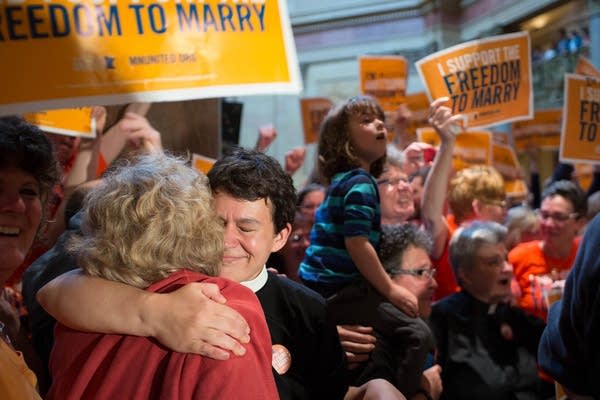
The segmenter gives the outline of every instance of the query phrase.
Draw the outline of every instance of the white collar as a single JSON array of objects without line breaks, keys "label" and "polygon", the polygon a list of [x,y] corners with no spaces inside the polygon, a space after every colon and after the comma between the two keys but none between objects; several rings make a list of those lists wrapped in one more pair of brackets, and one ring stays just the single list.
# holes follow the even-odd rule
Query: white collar
[{"label": "white collar", "polygon": [[264,266],[260,273],[254,278],[250,280],[241,282],[242,285],[250,289],[255,293],[259,290],[266,284],[268,277],[266,266]]}]

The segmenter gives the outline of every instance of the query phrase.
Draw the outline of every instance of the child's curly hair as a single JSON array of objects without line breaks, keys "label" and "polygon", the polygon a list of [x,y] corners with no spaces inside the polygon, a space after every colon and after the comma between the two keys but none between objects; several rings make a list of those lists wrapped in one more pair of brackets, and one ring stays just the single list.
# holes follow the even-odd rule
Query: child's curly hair
[{"label": "child's curly hair", "polygon": [[[385,121],[385,114],[375,99],[370,96],[361,95],[350,98],[338,106],[332,109],[325,117],[321,126],[318,151],[320,173],[328,184],[335,174],[360,167],[360,163],[349,142],[348,123],[352,115],[375,114],[380,120]],[[374,176],[377,177],[382,173],[386,158],[385,155],[372,164],[369,172]]]}]

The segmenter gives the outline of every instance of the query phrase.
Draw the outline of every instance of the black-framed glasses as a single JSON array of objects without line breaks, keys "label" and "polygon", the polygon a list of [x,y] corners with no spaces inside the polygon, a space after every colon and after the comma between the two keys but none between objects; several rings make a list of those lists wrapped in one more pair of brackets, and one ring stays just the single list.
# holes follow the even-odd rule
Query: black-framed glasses
[{"label": "black-framed glasses", "polygon": [[555,221],[556,222],[564,222],[570,219],[575,219],[577,218],[579,214],[577,213],[571,213],[567,214],[559,213],[550,213],[539,209],[535,210],[535,211],[538,216],[541,220],[546,220],[551,219]]},{"label": "black-framed glasses", "polygon": [[409,275],[418,277],[426,279],[431,279],[435,277],[437,270],[434,268],[420,268],[418,269],[397,269],[393,272],[396,274]]},{"label": "black-framed glasses", "polygon": [[392,178],[390,179],[386,178],[378,180],[376,184],[381,185],[386,184],[390,186],[396,186],[401,182],[406,184],[410,183],[409,182],[408,178],[404,177],[395,177],[397,178]]}]

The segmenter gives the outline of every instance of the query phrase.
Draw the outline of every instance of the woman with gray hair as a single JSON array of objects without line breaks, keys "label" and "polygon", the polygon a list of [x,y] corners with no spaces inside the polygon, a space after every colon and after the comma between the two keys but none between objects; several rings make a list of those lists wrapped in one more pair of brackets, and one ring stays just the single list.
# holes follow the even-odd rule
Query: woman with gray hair
[{"label": "woman with gray hair", "polygon": [[442,399],[541,399],[553,397],[553,385],[544,382],[538,377],[536,363],[537,345],[544,327],[543,321],[535,317],[526,315],[523,311],[509,304],[512,268],[507,261],[506,228],[496,222],[486,221],[476,221],[457,230],[450,241],[450,261],[462,290],[434,304],[430,320],[438,348],[438,361],[442,368],[442,379],[444,387]]},{"label": "woman with gray hair", "polygon": [[260,304],[251,290],[225,278],[218,278],[224,249],[223,224],[213,209],[213,201],[207,178],[186,166],[184,160],[164,155],[147,155],[116,170],[86,196],[82,220],[82,236],[70,244],[76,253],[78,262],[86,274],[145,289],[150,292],[167,293],[196,282],[215,283],[229,305],[240,313],[250,325],[252,340],[246,347],[246,356],[219,361],[192,354],[173,352],[148,337],[81,332],[58,324],[55,330],[55,342],[50,362],[53,381],[47,399],[73,399],[80,398],[111,399],[117,398],[138,399],[158,398],[181,399],[201,398],[206,399],[278,399],[271,368],[272,353],[270,336]]}]

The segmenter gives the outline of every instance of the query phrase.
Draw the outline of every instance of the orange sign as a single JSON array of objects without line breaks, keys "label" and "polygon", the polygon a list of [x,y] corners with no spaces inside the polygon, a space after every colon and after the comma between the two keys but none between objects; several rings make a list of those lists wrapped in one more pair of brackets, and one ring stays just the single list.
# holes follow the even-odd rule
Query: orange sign
[{"label": "orange sign", "polygon": [[600,80],[575,74],[565,74],[565,87],[562,130],[560,146],[560,160],[564,162],[600,162],[600,136],[598,130],[600,123]]},{"label": "orange sign", "polygon": [[525,150],[530,146],[549,149],[558,149],[560,144],[560,139],[562,119],[562,109],[548,109],[546,110],[536,110],[533,119],[524,121],[520,121],[513,123],[513,137],[516,150],[520,152]]},{"label": "orange sign", "polygon": [[405,58],[401,56],[362,56],[358,58],[359,64],[360,89],[362,94],[370,95],[376,98],[385,112],[394,112],[405,100],[407,81],[407,62]]},{"label": "orange sign", "polygon": [[37,126],[42,130],[48,132],[63,135],[90,138],[96,137],[95,120],[93,120],[91,115],[92,111],[92,107],[84,107],[79,108],[54,110],[43,111],[34,113],[27,113],[23,114],[23,118],[30,123]]},{"label": "orange sign", "polygon": [[424,83],[430,100],[446,96],[450,98],[450,104],[454,114],[464,114],[468,127],[482,127],[524,119],[531,119],[533,111],[533,102],[530,51],[530,40],[527,32],[521,32],[462,43],[428,56],[416,62],[417,70]]},{"label": "orange sign", "polygon": [[517,157],[512,147],[510,146],[497,143],[493,143],[492,150],[492,165],[503,177],[507,196],[522,197],[527,195],[528,190],[525,182],[521,179],[522,171]]},{"label": "orange sign", "polygon": [[[474,165],[482,165],[480,164],[490,165],[492,160],[492,132],[485,130],[469,130],[459,134],[456,138],[453,154],[453,168],[455,172]],[[418,140],[432,145],[436,147],[440,146],[440,141],[439,137],[433,128],[419,128],[417,131]]]},{"label": "orange sign", "polygon": [[210,170],[216,161],[216,160],[211,158],[200,155],[193,153],[192,156],[192,167],[198,171],[204,173],[202,174],[207,174]]},{"label": "orange sign", "polygon": [[316,143],[318,140],[321,123],[326,115],[333,106],[333,102],[327,98],[321,97],[316,97],[312,98],[306,98],[300,99],[304,136],[304,140],[305,144]]},{"label": "orange sign", "polygon": [[279,93],[296,94],[302,89],[286,0],[207,0],[197,1],[137,0],[133,1],[73,0],[20,0],[1,2],[0,10],[0,115],[47,109],[73,107],[81,104],[94,105],[163,101],[178,101],[190,99]]},{"label": "orange sign", "polygon": [[575,73],[577,74],[594,77],[600,78],[600,71],[593,65],[591,61],[581,55],[578,57],[578,61],[575,67]]}]

